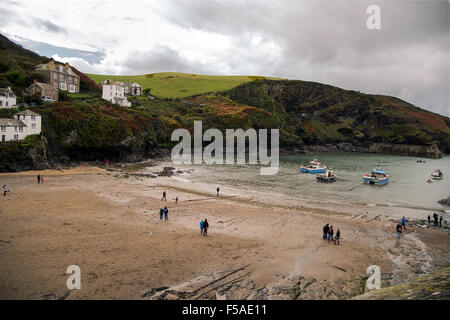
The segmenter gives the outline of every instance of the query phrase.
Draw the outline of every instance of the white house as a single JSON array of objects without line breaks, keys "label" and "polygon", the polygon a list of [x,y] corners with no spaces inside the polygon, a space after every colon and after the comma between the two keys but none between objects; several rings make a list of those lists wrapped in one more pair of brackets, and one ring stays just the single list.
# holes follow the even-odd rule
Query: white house
[{"label": "white house", "polygon": [[112,103],[114,103],[124,107],[130,107],[132,103],[128,101],[125,95],[125,86],[123,82],[108,80],[110,79],[106,80],[101,83],[102,87],[102,99],[110,101]]},{"label": "white house", "polygon": [[143,95],[143,88],[138,83],[134,82],[135,83],[126,82],[124,83],[125,87],[125,94],[128,95],[139,96]]},{"label": "white house", "polygon": [[4,118],[0,120],[0,134],[2,142],[7,141],[12,141],[21,140],[25,139],[28,135],[41,134],[41,115],[29,110],[25,110],[14,114],[14,119]]},{"label": "white house", "polygon": [[16,107],[16,96],[9,86],[6,88],[0,88],[0,108],[12,108]]}]

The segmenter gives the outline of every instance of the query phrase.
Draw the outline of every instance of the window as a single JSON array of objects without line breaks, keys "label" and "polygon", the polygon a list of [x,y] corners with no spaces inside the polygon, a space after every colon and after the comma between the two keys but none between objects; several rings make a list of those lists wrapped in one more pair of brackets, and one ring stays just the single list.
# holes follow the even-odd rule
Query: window
[{"label": "window", "polygon": [[0,101],[0,106],[2,106],[2,101]]},{"label": "window", "polygon": [[35,120],[35,116],[33,115],[31,115],[31,120]]},{"label": "window", "polygon": [[18,140],[18,134],[15,134],[14,136],[14,140]]},{"label": "window", "polygon": [[36,128],[36,123],[32,123],[32,128]]},{"label": "window", "polygon": [[15,126],[15,130],[17,133],[18,130],[18,126]]},{"label": "window", "polygon": [[1,126],[0,128],[2,132],[5,132],[6,130],[6,126]]},{"label": "window", "polygon": [[5,106],[8,106],[8,101],[6,101],[5,104]]},{"label": "window", "polygon": [[19,132],[23,132],[23,127],[19,127]]},{"label": "window", "polygon": [[6,140],[6,136],[4,135],[2,135],[2,141],[5,141]]}]

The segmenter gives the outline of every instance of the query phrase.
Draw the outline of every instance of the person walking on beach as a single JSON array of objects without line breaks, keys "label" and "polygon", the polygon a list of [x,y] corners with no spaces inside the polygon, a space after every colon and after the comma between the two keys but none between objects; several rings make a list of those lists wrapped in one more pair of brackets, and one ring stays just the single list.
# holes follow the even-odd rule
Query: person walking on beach
[{"label": "person walking on beach", "polygon": [[216,190],[217,192],[217,197],[219,197],[219,193],[220,189],[218,186]]},{"label": "person walking on beach", "polygon": [[438,217],[437,213],[435,213],[433,214],[434,220],[434,226],[436,226],[437,228],[438,224]]},{"label": "person walking on beach", "polygon": [[203,225],[203,236],[207,236],[207,231],[209,226],[209,222],[208,224],[207,219],[205,219]]},{"label": "person walking on beach", "polygon": [[401,224],[402,228],[406,231],[406,227],[405,223],[406,221],[404,215],[401,220]]},{"label": "person walking on beach", "polygon": [[335,240],[334,238],[334,243],[335,245],[339,245],[340,234],[340,230],[339,227],[336,233]]},{"label": "person walking on beach", "polygon": [[334,230],[333,231],[333,226],[330,226],[328,233],[328,239],[329,243],[333,240]]},{"label": "person walking on beach", "polygon": [[37,183],[39,184],[41,179],[40,174],[38,174],[37,179]]},{"label": "person walking on beach", "polygon": [[166,206],[164,208],[164,217],[167,222],[168,219],[168,210]]},{"label": "person walking on beach", "polygon": [[441,214],[439,221],[439,226],[442,227],[442,222],[443,218]]},{"label": "person walking on beach", "polygon": [[6,194],[9,190],[7,188],[5,184],[3,187],[3,195],[6,196]]},{"label": "person walking on beach", "polygon": [[328,222],[325,226],[324,224],[323,231],[323,240],[326,240],[327,238],[328,233],[329,229],[329,225]]},{"label": "person walking on beach", "polygon": [[429,214],[427,220],[428,218],[428,224],[430,227],[431,221],[431,217]]},{"label": "person walking on beach", "polygon": [[396,228],[397,234],[397,238],[400,239],[402,232],[402,228],[401,224],[397,224]]},{"label": "person walking on beach", "polygon": [[160,208],[160,220],[163,220],[164,211],[163,208]]},{"label": "person walking on beach", "polygon": [[161,201],[163,200],[167,201],[166,196],[166,191],[163,191],[163,195]]},{"label": "person walking on beach", "polygon": [[204,226],[204,222],[205,221],[201,220],[200,225],[201,235],[203,235]]},{"label": "person walking on beach", "polygon": [[176,205],[178,202],[178,197],[176,197],[175,202],[176,200]]}]

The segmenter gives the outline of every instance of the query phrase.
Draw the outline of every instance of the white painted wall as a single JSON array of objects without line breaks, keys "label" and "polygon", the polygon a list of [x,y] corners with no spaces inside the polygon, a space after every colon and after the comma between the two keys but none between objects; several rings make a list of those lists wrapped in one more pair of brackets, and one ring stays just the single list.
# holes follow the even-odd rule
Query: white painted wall
[{"label": "white painted wall", "polygon": [[0,108],[12,108],[16,107],[16,97],[11,97],[6,93],[5,95],[1,95],[0,93]]}]

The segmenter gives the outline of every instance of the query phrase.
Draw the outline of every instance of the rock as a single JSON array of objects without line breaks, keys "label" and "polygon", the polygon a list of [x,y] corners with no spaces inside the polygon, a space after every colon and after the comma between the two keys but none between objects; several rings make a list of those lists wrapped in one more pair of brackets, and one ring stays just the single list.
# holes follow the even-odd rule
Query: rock
[{"label": "rock", "polygon": [[164,167],[164,168],[159,174],[158,172],[158,176],[164,176],[171,177],[174,173],[172,172],[176,169],[172,167]]},{"label": "rock", "polygon": [[438,203],[445,205],[450,206],[450,195],[448,198],[444,199],[438,201]]}]

